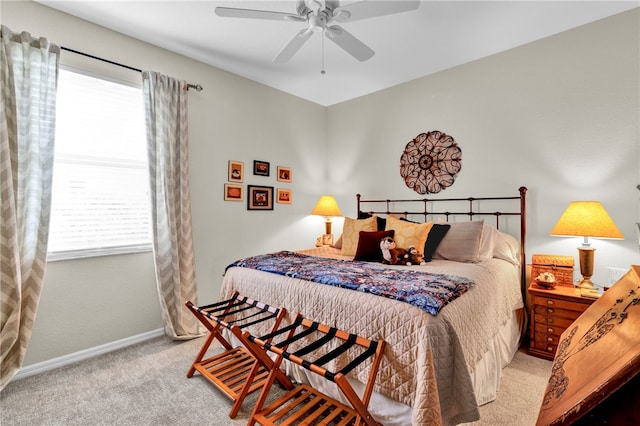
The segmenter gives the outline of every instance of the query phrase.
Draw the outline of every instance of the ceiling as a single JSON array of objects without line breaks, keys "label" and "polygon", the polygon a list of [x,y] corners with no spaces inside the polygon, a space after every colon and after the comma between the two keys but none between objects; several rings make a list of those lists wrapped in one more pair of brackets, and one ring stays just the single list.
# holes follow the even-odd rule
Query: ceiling
[{"label": "ceiling", "polygon": [[[361,63],[329,40],[324,43],[324,56],[321,34],[314,34],[292,59],[285,63],[272,63],[273,59],[298,31],[306,27],[307,23],[218,17],[213,11],[218,6],[296,13],[296,1],[207,1],[156,1],[36,0],[40,3],[132,37],[214,66],[325,106],[332,105],[484,57],[606,17],[637,7],[639,1],[421,1],[417,10],[339,24],[375,51],[375,56]],[[133,67],[144,68],[143,64],[129,63]],[[342,0],[341,5],[347,5],[355,2]],[[323,60],[326,73],[321,74]],[[87,52],[99,56],[100,52]]]}]

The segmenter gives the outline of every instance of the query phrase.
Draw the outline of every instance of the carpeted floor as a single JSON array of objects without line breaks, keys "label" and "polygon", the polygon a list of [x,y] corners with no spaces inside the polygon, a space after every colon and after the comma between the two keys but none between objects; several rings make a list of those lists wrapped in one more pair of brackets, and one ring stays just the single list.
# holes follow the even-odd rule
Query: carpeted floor
[{"label": "carpeted floor", "polygon": [[[44,425],[77,426],[112,425],[242,425],[246,424],[256,393],[246,400],[236,419],[227,417],[232,403],[207,381],[197,374],[191,379],[186,379],[186,372],[202,343],[202,339],[176,343],[163,336],[149,341],[43,374],[11,382],[0,394],[0,426]],[[550,373],[551,363],[519,352],[503,373],[502,383],[497,400],[480,407],[481,420],[473,425],[534,425],[542,397]]]}]

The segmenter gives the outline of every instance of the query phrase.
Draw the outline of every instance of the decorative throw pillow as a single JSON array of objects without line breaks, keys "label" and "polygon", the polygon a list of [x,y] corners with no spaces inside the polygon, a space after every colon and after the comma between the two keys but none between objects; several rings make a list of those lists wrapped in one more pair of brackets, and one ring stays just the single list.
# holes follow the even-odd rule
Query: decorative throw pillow
[{"label": "decorative throw pillow", "polygon": [[412,246],[419,249],[424,248],[428,235],[434,223],[430,222],[419,224],[398,219],[392,216],[387,216],[386,226],[386,230],[394,230],[395,232],[394,239],[398,248],[407,249]]},{"label": "decorative throw pillow", "polygon": [[450,223],[450,229],[444,237],[437,248],[433,257],[436,258],[462,262],[467,262],[474,263],[480,261],[478,256],[481,238],[482,237],[483,221],[471,221],[467,222],[458,222]]},{"label": "decorative throw pillow", "polygon": [[377,231],[376,215],[372,217],[367,219],[359,219],[345,218],[343,228],[341,254],[347,256],[354,256],[356,252],[358,244],[359,234],[360,231]]},{"label": "decorative throw pillow", "polygon": [[450,229],[450,224],[434,224],[429,232],[426,243],[424,249],[424,261],[427,262],[431,261],[434,254],[437,248],[442,240]]},{"label": "decorative throw pillow", "polygon": [[358,244],[354,260],[374,262],[382,262],[383,258],[382,252],[380,248],[380,243],[383,238],[388,237],[394,238],[394,233],[393,229],[388,231],[376,231],[372,232],[368,231],[359,231],[359,237]]}]

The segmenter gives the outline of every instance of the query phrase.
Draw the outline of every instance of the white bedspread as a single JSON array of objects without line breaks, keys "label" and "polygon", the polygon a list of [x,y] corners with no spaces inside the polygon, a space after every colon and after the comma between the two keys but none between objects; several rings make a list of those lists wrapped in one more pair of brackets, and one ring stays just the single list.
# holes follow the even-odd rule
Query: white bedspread
[{"label": "white bedspread", "polygon": [[[474,264],[435,260],[424,266],[411,266],[410,268],[432,272],[466,276],[477,283],[471,290],[448,305],[435,317],[409,304],[373,295],[239,267],[230,268],[225,275],[220,297],[229,298],[234,291],[272,305],[285,307],[288,311],[288,322],[299,312],[306,317],[373,339],[383,338],[388,344],[377,378],[375,391],[413,407],[412,425],[454,424],[479,420],[479,413],[470,377],[475,365],[489,349],[489,343],[515,310],[523,306],[519,282],[519,268],[498,258]],[[339,252],[323,249],[302,252],[340,258]],[[361,382],[366,382],[366,370],[356,369],[352,374]],[[389,266],[393,268],[407,268],[407,266]]]}]

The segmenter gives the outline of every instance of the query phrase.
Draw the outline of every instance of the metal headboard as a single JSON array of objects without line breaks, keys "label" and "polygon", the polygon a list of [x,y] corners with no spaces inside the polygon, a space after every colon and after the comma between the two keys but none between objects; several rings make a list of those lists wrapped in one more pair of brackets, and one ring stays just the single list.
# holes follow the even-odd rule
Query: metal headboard
[{"label": "metal headboard", "polygon": [[[527,288],[526,275],[526,260],[525,251],[526,229],[526,197],[527,187],[519,187],[519,196],[495,197],[440,198],[406,199],[364,200],[360,194],[356,194],[358,218],[363,214],[380,215],[402,215],[409,217],[422,216],[424,223],[435,217],[446,218],[447,223],[452,217],[465,216],[471,221],[476,217],[495,217],[495,227],[500,229],[500,219],[504,216],[519,216],[521,283],[521,288],[524,300]],[[487,205],[494,207],[497,202],[509,210],[486,210]],[[396,209],[396,205],[408,208],[405,210]],[[364,209],[362,205],[376,207],[372,209]],[[438,209],[437,206],[445,206],[445,209]]]}]

